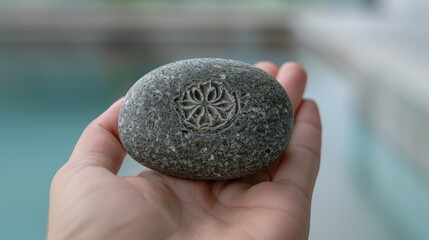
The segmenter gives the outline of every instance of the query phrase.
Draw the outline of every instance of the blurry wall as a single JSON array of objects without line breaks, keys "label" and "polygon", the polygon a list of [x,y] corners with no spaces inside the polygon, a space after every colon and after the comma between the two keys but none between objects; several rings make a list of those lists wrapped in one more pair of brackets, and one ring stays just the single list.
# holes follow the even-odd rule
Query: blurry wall
[{"label": "blurry wall", "polygon": [[311,49],[325,61],[329,62],[351,82],[359,114],[352,116],[357,126],[352,136],[354,139],[353,154],[354,169],[360,176],[358,181],[368,200],[372,202],[375,211],[384,216],[394,230],[396,239],[426,239],[429,235],[426,224],[429,220],[429,208],[427,204],[429,200],[429,125],[429,98],[427,92],[429,88],[427,63],[429,62],[429,29],[427,25],[429,9],[427,1],[383,0],[372,3],[370,8],[360,9],[307,9],[300,12],[292,31],[304,48]]}]

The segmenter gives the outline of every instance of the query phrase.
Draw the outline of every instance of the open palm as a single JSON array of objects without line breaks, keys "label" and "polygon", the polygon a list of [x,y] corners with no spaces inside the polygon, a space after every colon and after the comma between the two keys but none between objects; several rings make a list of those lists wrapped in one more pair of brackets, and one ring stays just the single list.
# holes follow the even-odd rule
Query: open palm
[{"label": "open palm", "polygon": [[268,239],[307,239],[309,231],[310,207],[312,193],[319,166],[321,137],[321,129],[320,120],[316,105],[311,100],[302,100],[306,79],[305,73],[300,66],[294,63],[284,64],[279,70],[272,63],[262,62],[255,65],[276,77],[288,93],[295,109],[295,127],[289,147],[273,165],[256,174],[235,180],[223,181],[199,181],[182,179],[166,175],[153,171],[145,171],[137,176],[120,178],[116,176],[125,155],[125,151],[118,140],[117,123],[121,99],[98,118],[91,123],[81,136],[70,159],[56,174],[51,187],[48,239]]}]

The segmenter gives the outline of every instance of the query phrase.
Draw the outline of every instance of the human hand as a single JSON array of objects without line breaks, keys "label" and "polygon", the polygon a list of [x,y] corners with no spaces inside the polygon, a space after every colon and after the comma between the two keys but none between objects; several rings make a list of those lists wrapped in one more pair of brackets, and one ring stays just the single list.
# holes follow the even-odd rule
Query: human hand
[{"label": "human hand", "polygon": [[50,196],[48,231],[48,239],[56,240],[65,239],[152,239],[265,239],[307,239],[309,232],[311,198],[319,167],[321,142],[321,124],[317,107],[313,101],[302,98],[306,82],[306,74],[300,66],[294,63],[286,63],[279,69],[273,63],[261,62],[256,65],[275,77],[287,91],[295,110],[295,127],[289,146],[275,163],[259,173],[236,180],[222,181],[199,181],[182,179],[147,170],[137,176],[123,177],[116,176],[126,153],[118,138],[117,125],[119,110],[122,100],[119,100],[87,127],[80,138],[69,160],[57,173],[52,182]]}]

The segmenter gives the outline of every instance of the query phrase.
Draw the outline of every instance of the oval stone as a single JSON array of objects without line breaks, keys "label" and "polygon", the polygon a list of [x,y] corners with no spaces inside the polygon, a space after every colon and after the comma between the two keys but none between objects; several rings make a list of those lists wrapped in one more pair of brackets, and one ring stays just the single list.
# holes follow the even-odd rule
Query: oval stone
[{"label": "oval stone", "polygon": [[168,64],[151,71],[136,82],[125,96],[119,115],[119,135],[124,147],[132,158],[149,168],[166,174],[190,179],[221,180],[237,178],[255,173],[268,166],[279,157],[289,142],[293,127],[293,109],[287,93],[274,78],[262,70],[252,65],[238,61],[221,59],[204,58],[184,60]]}]

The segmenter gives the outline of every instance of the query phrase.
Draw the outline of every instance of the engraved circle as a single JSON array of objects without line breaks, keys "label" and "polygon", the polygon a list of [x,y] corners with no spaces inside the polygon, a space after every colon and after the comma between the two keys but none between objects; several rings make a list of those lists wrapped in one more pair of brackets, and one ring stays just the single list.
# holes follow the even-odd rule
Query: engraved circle
[{"label": "engraved circle", "polygon": [[240,109],[239,100],[235,92],[228,90],[229,86],[224,82],[213,80],[208,80],[189,84],[183,88],[178,98],[176,98],[176,109],[180,116],[182,122],[186,127],[201,133],[212,133],[221,131],[227,128],[232,124],[233,120]]}]

